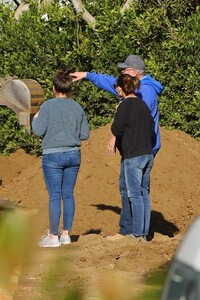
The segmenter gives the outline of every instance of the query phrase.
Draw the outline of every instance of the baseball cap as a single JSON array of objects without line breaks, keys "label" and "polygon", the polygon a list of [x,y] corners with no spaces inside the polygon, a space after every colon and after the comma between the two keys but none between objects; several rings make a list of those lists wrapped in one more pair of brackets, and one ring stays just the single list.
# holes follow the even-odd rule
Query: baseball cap
[{"label": "baseball cap", "polygon": [[118,67],[122,69],[128,68],[132,68],[136,70],[143,71],[145,71],[145,64],[141,57],[136,55],[129,55],[125,61],[124,63],[118,63]]}]

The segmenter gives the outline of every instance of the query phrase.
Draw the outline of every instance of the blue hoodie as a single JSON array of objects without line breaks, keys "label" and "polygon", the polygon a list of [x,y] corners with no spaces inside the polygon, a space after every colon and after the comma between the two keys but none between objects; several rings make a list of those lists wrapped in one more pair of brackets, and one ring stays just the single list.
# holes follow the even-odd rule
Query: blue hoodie
[{"label": "blue hoodie", "polygon": [[[158,99],[158,95],[163,91],[163,87],[160,82],[157,81],[148,74],[147,74],[140,80],[141,86],[140,91],[136,90],[135,94],[145,102],[149,108],[155,123],[155,133],[152,139],[152,145],[154,153],[155,156],[157,152],[158,152],[161,146],[160,138],[159,123]],[[87,72],[86,79],[90,81],[98,87],[113,94],[114,95],[118,96],[117,90],[114,87],[115,83],[116,85],[117,78],[114,77],[109,75],[96,73],[97,72]]]}]

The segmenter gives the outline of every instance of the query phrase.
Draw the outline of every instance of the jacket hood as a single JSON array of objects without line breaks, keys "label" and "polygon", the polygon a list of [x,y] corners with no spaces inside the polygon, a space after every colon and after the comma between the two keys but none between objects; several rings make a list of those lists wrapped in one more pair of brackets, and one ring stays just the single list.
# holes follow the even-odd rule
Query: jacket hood
[{"label": "jacket hood", "polygon": [[139,81],[141,81],[141,85],[151,85],[155,90],[157,94],[160,94],[163,90],[164,88],[161,83],[153,78],[148,74],[147,74]]}]

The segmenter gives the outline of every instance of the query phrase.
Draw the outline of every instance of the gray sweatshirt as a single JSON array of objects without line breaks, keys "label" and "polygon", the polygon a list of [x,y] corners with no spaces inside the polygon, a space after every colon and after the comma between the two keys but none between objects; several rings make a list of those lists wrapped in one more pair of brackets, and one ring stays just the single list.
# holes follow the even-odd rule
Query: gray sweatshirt
[{"label": "gray sweatshirt", "polygon": [[35,115],[32,122],[32,128],[34,132],[37,136],[43,136],[42,146],[43,154],[58,152],[63,152],[75,149],[79,149],[82,140],[88,140],[90,132],[88,124],[87,118],[83,109],[80,104],[73,100],[68,98],[54,98],[44,102],[40,108],[39,114],[36,118]]}]

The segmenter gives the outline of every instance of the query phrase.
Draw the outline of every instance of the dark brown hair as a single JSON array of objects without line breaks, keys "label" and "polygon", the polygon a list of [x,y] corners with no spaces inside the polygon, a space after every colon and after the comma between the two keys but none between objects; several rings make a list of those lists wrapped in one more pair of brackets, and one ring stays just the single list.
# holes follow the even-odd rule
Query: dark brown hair
[{"label": "dark brown hair", "polygon": [[73,82],[73,77],[69,75],[71,71],[72,70],[63,69],[58,72],[53,79],[53,85],[56,91],[61,93],[68,94],[69,94],[72,88]]},{"label": "dark brown hair", "polygon": [[140,79],[139,81],[138,77],[133,77],[127,74],[123,74],[119,76],[116,83],[116,86],[119,86],[125,94],[126,95],[133,94],[136,89],[140,90]]}]

